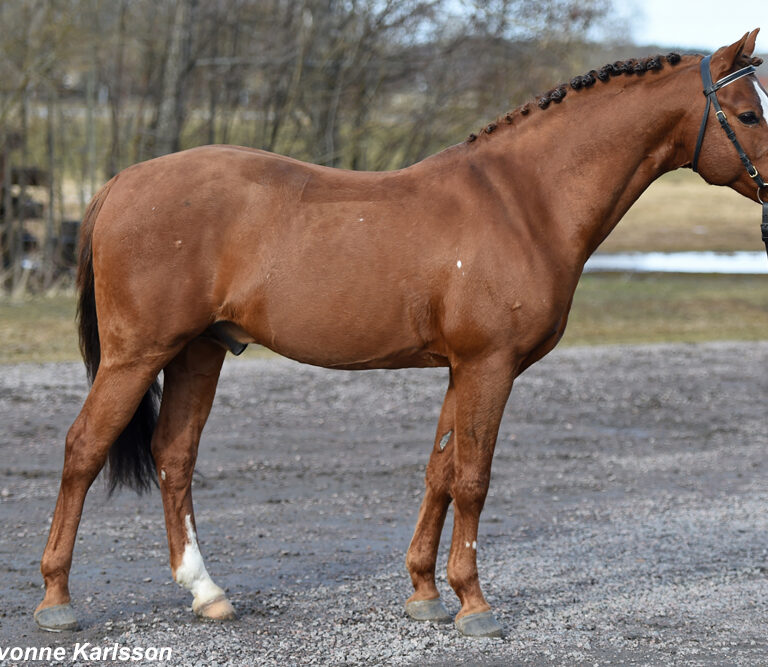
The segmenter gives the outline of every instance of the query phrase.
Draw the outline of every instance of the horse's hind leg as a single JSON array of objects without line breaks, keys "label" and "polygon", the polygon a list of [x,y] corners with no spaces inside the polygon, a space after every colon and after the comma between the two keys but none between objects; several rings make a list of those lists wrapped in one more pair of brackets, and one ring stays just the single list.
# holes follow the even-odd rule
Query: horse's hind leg
[{"label": "horse's hind leg", "polygon": [[234,618],[234,611],[223,590],[212,581],[205,567],[197,542],[191,491],[191,485],[200,436],[212,405],[225,350],[210,340],[199,338],[189,343],[165,369],[163,395],[157,426],[152,440],[152,450],[156,465],[163,502],[170,555],[170,562],[175,580],[193,594],[193,610],[200,616],[217,619]]},{"label": "horse's hind leg", "polygon": [[415,591],[406,603],[406,611],[414,620],[444,622],[450,621],[452,617],[442,603],[435,582],[436,561],[442,529],[450,501],[449,486],[453,469],[452,446],[454,424],[455,394],[452,375],[438,422],[437,431],[425,478],[426,489],[413,537],[406,558],[406,566],[409,571]]},{"label": "horse's hind leg", "polygon": [[70,604],[68,583],[74,545],[86,493],[105,463],[110,447],[129,422],[146,391],[155,379],[159,370],[148,363],[132,360],[131,364],[118,364],[102,363],[82,409],[66,436],[65,457],[59,493],[47,543],[41,563],[41,570],[45,584],[45,596],[35,612],[35,619],[41,628],[52,631],[72,630],[78,625]]}]

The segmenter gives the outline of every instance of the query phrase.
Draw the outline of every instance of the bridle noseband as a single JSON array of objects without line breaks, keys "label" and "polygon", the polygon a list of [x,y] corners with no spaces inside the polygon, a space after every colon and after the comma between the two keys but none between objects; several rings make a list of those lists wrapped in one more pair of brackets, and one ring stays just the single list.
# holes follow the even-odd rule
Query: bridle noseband
[{"label": "bridle noseband", "polygon": [[750,65],[734,72],[713,83],[710,70],[711,54],[702,59],[700,68],[702,80],[704,87],[703,93],[707,99],[707,104],[698,135],[692,166],[693,171],[697,173],[697,165],[707,125],[710,107],[714,107],[716,116],[722,128],[736,149],[742,162],[750,176],[757,186],[757,199],[762,204],[763,210],[761,227],[762,237],[768,255],[768,198],[764,201],[761,196],[761,191],[768,186],[762,178],[737,139],[735,132],[728,122],[727,118],[720,105],[716,94],[718,90],[743,77],[755,74],[756,70],[755,66]]}]

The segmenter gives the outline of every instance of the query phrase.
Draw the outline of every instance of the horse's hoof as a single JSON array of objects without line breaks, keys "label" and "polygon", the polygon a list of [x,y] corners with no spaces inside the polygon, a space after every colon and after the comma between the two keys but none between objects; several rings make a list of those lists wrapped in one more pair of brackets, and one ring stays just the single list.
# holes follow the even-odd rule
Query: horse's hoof
[{"label": "horse's hoof", "polygon": [[502,627],[496,620],[491,610],[482,612],[469,614],[456,619],[455,624],[458,630],[462,635],[470,637],[502,637]]},{"label": "horse's hoof", "polygon": [[224,596],[220,596],[198,607],[193,606],[194,613],[201,617],[219,621],[230,620],[237,618],[235,611],[229,600]]},{"label": "horse's hoof", "polygon": [[439,597],[438,598],[427,600],[419,600],[407,602],[405,606],[407,614],[413,619],[419,621],[446,622],[450,622],[452,618]]},{"label": "horse's hoof", "polygon": [[78,629],[79,624],[70,604],[66,603],[45,608],[38,610],[34,613],[34,618],[40,629],[51,632],[55,632],[72,631]]}]

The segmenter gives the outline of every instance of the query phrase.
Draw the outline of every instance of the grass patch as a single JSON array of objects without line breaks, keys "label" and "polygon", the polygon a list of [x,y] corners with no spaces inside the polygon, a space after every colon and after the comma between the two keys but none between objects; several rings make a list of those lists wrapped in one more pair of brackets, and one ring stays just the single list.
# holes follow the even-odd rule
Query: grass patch
[{"label": "grass patch", "polygon": [[749,200],[728,188],[707,185],[700,177],[689,170],[681,169],[663,176],[653,183],[639,199],[600,247],[600,252],[649,251],[717,251],[762,250],[760,227],[761,210],[758,204]]},{"label": "grass patch", "polygon": [[76,300],[75,296],[59,296],[48,298],[43,297],[32,298],[17,302],[13,301],[0,301],[0,363],[69,361],[80,359],[75,321]]},{"label": "grass patch", "polygon": [[567,345],[585,345],[619,343],[674,342],[697,342],[719,340],[762,340],[768,336],[768,279],[762,276],[652,274],[589,274],[582,277],[576,292],[569,322],[563,341]]}]

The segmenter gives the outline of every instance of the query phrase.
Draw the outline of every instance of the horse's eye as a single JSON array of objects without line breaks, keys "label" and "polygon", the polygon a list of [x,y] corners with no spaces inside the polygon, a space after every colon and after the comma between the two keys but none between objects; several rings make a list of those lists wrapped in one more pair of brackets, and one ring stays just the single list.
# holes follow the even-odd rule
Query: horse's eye
[{"label": "horse's eye", "polygon": [[738,115],[738,119],[745,125],[755,125],[759,123],[759,119],[755,112],[749,111]]}]

